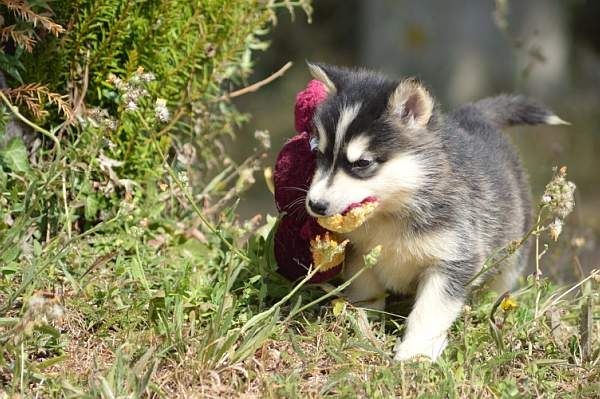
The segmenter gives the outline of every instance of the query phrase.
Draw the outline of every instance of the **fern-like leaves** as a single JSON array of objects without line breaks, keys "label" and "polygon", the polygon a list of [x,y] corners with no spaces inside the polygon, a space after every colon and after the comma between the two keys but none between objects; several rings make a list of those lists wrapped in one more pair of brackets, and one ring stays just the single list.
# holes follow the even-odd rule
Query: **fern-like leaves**
[{"label": "fern-like leaves", "polygon": [[4,4],[11,12],[24,21],[31,23],[35,28],[39,26],[46,31],[58,37],[58,35],[64,32],[65,30],[62,26],[54,22],[47,16],[34,12],[28,2],[23,0],[0,0],[0,3]]},{"label": "fern-like leaves", "polygon": [[45,102],[55,105],[63,116],[69,120],[73,118],[73,111],[68,101],[68,96],[60,95],[49,90],[47,86],[37,83],[32,83],[19,86],[15,88],[5,89],[1,91],[15,104],[26,107],[29,112],[37,119],[42,119],[48,115],[48,111],[44,107]]}]

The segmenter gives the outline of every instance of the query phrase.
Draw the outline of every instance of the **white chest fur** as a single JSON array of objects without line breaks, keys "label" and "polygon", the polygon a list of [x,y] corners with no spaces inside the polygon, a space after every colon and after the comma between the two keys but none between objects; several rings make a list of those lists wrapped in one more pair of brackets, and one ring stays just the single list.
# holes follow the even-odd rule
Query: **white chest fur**
[{"label": "white chest fur", "polygon": [[378,245],[382,245],[382,251],[374,271],[380,282],[386,289],[399,293],[413,293],[420,275],[426,268],[437,265],[441,260],[451,261],[459,259],[457,235],[453,232],[446,230],[416,235],[408,233],[408,229],[400,222],[393,219],[381,216],[369,220],[364,226],[347,235],[353,245],[353,252],[357,258],[352,261],[357,262],[362,262],[362,256]]}]

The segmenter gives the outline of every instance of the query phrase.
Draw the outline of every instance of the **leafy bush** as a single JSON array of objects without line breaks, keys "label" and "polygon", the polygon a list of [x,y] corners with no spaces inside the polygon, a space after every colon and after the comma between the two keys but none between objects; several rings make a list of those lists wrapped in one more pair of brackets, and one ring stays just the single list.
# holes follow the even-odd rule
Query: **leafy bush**
[{"label": "leafy bush", "polygon": [[[195,187],[205,187],[217,173],[224,173],[222,180],[230,183],[240,171],[248,180],[248,171],[231,164],[223,171],[223,137],[231,134],[244,119],[228,102],[226,92],[234,86],[242,83],[251,70],[253,51],[266,49],[268,43],[262,39],[275,19],[275,9],[292,3],[272,1],[147,1],[135,2],[115,0],[93,1],[55,1],[51,3],[54,11],[50,19],[48,4],[43,1],[4,0],[2,4],[5,26],[2,31],[4,66],[8,87],[4,88],[3,121],[9,123],[8,101],[20,107],[20,113],[39,124],[35,129],[10,122],[2,159],[2,182],[16,196],[34,181],[45,186],[44,193],[54,198],[34,199],[32,212],[41,214],[48,208],[62,209],[70,199],[85,204],[62,214],[64,220],[58,221],[59,214],[48,216],[51,235],[57,234],[57,225],[94,223],[116,210],[118,200],[142,192],[165,176],[163,156],[177,168],[189,172]],[[209,190],[202,190],[206,200],[217,199],[230,187],[215,180]],[[43,174],[49,170],[63,174],[55,191],[47,185],[57,180]],[[4,208],[5,220],[15,220],[20,213]],[[28,161],[24,150],[26,145],[35,147]],[[12,178],[11,173],[26,174],[26,180]],[[306,11],[310,10],[308,3],[301,3]],[[249,162],[253,172],[257,162]],[[14,137],[13,130],[24,132]]]},{"label": "leafy bush", "polygon": [[[232,201],[254,181],[252,175],[259,167],[265,149],[259,142],[249,158],[238,165],[226,156],[224,141],[246,120],[230,103],[227,93],[244,83],[252,68],[254,53],[269,46],[265,36],[276,21],[276,10],[283,7],[293,12],[299,5],[309,14],[310,2],[242,0],[162,0],[134,1],[118,0],[46,1],[1,0],[0,67],[4,77],[0,95],[0,311],[0,384],[22,394],[45,378],[38,372],[64,360],[67,346],[79,333],[100,338],[125,330],[155,335],[168,358],[172,348],[182,356],[189,349],[183,345],[183,334],[194,340],[206,367],[227,358],[228,345],[212,345],[228,333],[229,344],[245,338],[230,332],[249,319],[248,310],[260,311],[265,305],[265,281],[256,277],[274,266],[263,256],[268,250],[268,234],[275,221],[270,220],[261,233],[247,241],[263,221],[240,222],[231,209]],[[57,299],[65,313],[69,339],[47,323],[55,321]],[[86,389],[107,394],[105,387],[95,379]],[[57,382],[38,388],[47,393],[65,388]],[[73,328],[73,318],[84,318],[87,328]],[[232,308],[223,305],[228,297],[245,305]],[[137,393],[144,391],[148,382],[135,378]],[[243,351],[248,354],[261,340],[250,340]],[[71,376],[73,390],[83,382],[76,374]],[[68,352],[72,360],[83,354]],[[94,372],[90,362],[84,372]]]}]

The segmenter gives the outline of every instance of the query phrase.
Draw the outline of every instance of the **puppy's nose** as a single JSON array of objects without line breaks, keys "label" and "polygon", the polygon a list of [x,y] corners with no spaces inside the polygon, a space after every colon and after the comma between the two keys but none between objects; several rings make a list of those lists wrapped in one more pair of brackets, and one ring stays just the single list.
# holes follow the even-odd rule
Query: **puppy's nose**
[{"label": "puppy's nose", "polygon": [[318,201],[309,200],[308,204],[311,211],[318,215],[324,216],[325,215],[329,205],[327,201],[323,200],[316,200]]}]

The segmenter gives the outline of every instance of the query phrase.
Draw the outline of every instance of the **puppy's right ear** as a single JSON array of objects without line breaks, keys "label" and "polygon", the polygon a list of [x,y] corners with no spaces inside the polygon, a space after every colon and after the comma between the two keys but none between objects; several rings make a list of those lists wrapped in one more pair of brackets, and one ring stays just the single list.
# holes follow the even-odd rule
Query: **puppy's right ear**
[{"label": "puppy's right ear", "polygon": [[434,101],[432,96],[423,85],[414,79],[407,79],[400,82],[390,97],[388,105],[388,109],[393,115],[397,116],[400,121],[407,126],[420,128],[425,127],[431,118],[434,106]]},{"label": "puppy's right ear", "polygon": [[306,61],[310,72],[313,77],[318,80],[324,84],[329,95],[335,94],[339,90],[334,82],[336,80],[335,77],[336,72],[334,67],[324,64],[317,63],[313,63]]}]

